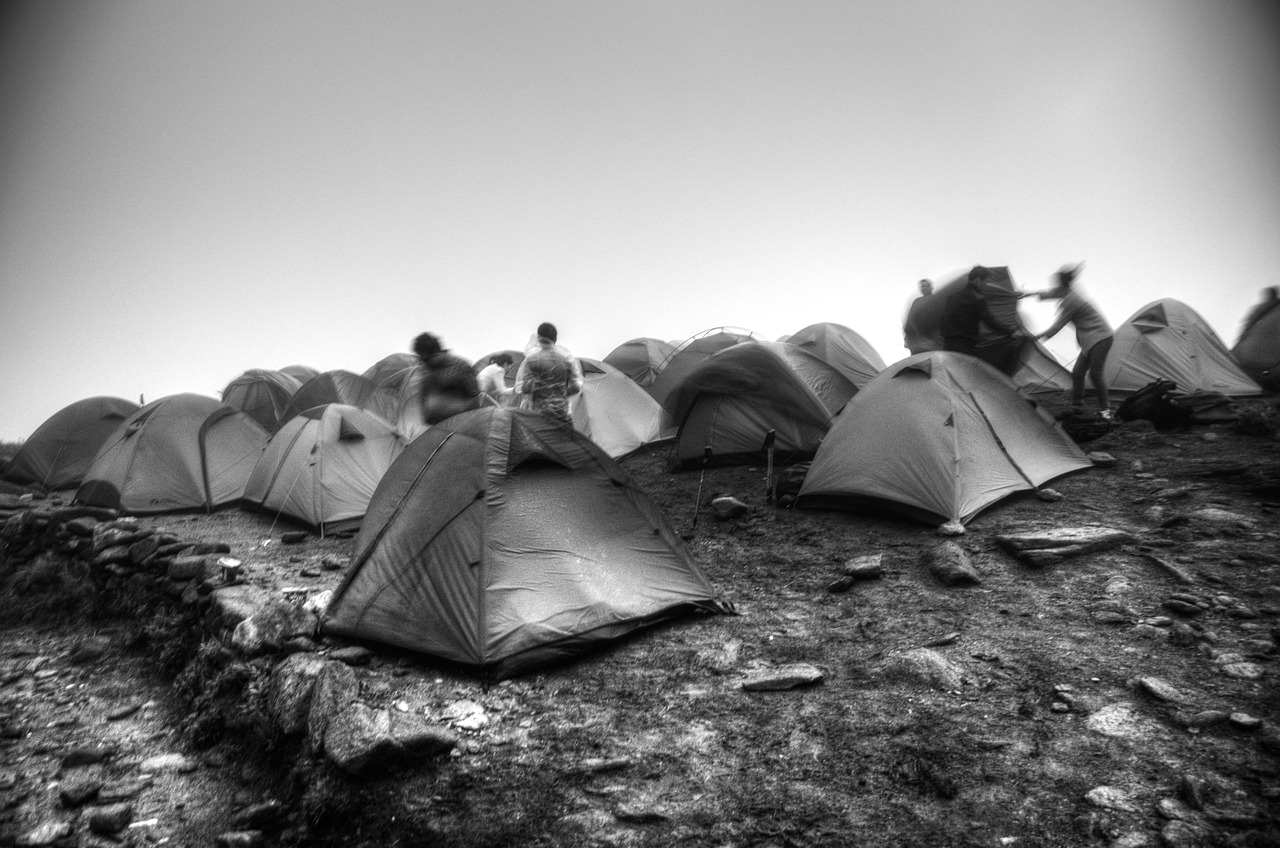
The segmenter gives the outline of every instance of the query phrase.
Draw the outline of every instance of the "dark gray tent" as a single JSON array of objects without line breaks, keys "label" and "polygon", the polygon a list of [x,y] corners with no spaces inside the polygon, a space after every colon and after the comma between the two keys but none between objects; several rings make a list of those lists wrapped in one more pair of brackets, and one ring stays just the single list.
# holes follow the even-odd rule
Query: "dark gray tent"
[{"label": "dark gray tent", "polygon": [[22,445],[6,470],[3,479],[17,483],[35,483],[49,490],[67,489],[78,486],[100,448],[125,419],[139,409],[139,405],[124,399],[99,396],[77,401],[61,409],[39,426]]},{"label": "dark gray tent", "polygon": [[503,678],[582,651],[679,613],[727,611],[665,517],[621,468],[584,435],[534,412],[489,406],[452,417],[434,426],[408,446],[387,471],[369,503],[347,574],[328,608],[323,632],[385,643],[472,666]]}]

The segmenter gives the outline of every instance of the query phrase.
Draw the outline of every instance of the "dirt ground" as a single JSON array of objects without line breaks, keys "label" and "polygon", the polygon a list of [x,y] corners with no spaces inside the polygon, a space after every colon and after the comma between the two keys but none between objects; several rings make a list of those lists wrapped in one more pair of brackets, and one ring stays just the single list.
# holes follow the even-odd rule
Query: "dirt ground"
[{"label": "dirt ground", "polygon": [[[181,710],[156,709],[153,738],[199,762],[203,797],[177,809],[225,811],[204,825],[142,828],[128,836],[135,844],[210,844],[238,809],[275,797],[287,811],[274,843],[307,845],[632,846],[1280,846],[1280,719],[1275,667],[1280,625],[1280,448],[1273,431],[1222,424],[1163,434],[1139,421],[1084,445],[1116,462],[1051,482],[1061,501],[1015,496],[979,515],[957,539],[982,579],[976,586],[945,587],[927,570],[923,556],[944,540],[929,526],[853,513],[780,509],[766,503],[763,466],[670,473],[670,448],[640,452],[622,463],[689,539],[694,557],[738,615],[694,618],[653,628],[563,667],[493,685],[425,657],[381,649],[358,673],[366,703],[427,714],[456,727],[463,740],[453,755],[390,778],[356,784],[286,745],[248,750],[234,738],[194,738]],[[312,537],[294,546],[281,541],[293,526],[234,508],[211,515],[147,518],[186,537],[226,541],[264,589],[333,587],[342,573],[316,567],[323,558],[348,556],[350,539]],[[1037,568],[1020,562],[995,543],[999,535],[1088,526],[1128,531],[1132,543]],[[85,684],[73,705],[104,704],[94,686],[143,685],[160,694],[172,679],[138,664],[137,621],[91,625],[121,634],[112,653],[72,681]],[[5,661],[45,653],[56,666],[84,636],[77,625],[47,623],[0,630]],[[0,754],[24,759],[0,767],[0,802],[49,766],[10,735]],[[742,684],[756,675],[803,662],[822,672],[820,682],[778,691],[746,691]],[[691,527],[700,484],[703,502],[729,494],[750,506],[743,517],[719,522],[704,510]],[[30,791],[7,809],[15,833],[54,814]],[[33,678],[19,675],[0,684],[0,702],[17,716]],[[841,581],[846,562],[878,555],[884,572],[877,580]],[[168,795],[151,806],[168,822],[177,801]],[[1260,419],[1273,400],[1246,402]]]}]

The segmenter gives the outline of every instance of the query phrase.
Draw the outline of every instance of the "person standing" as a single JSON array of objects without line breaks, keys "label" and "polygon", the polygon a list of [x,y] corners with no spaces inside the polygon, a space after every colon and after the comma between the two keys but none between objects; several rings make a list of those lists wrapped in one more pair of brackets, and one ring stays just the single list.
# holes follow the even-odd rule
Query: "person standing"
[{"label": "person standing", "polygon": [[480,404],[480,394],[475,374],[471,364],[464,359],[443,348],[439,338],[429,333],[422,333],[413,340],[412,348],[424,368],[420,399],[424,421],[430,426],[461,412],[478,408]]},{"label": "person standing", "polygon": [[558,332],[553,324],[546,322],[539,325],[517,373],[515,384],[516,391],[528,396],[533,410],[571,425],[572,419],[568,404],[569,397],[580,392],[583,384],[583,374],[580,363],[568,350],[557,344]]},{"label": "person standing", "polygon": [[[944,350],[967,354],[982,359],[1008,376],[1017,370],[1021,348],[1026,336],[1025,331],[1018,325],[1002,319],[993,313],[984,291],[991,276],[991,270],[983,266],[975,266],[969,273],[965,287],[949,295],[941,322],[941,333]],[[984,325],[1002,336],[1001,344],[989,344],[980,348],[981,333]]]},{"label": "person standing", "polygon": [[904,321],[904,345],[912,355],[943,348],[943,343],[937,331],[928,329],[931,323],[925,314],[930,296],[935,292],[932,280],[922,279],[918,282],[920,296],[914,299],[910,305]]},{"label": "person standing", "polygon": [[1041,300],[1058,300],[1056,321],[1047,329],[1036,335],[1037,339],[1049,339],[1069,323],[1074,325],[1080,352],[1072,371],[1072,404],[1077,407],[1083,404],[1086,373],[1092,381],[1102,416],[1109,419],[1112,415],[1104,372],[1107,357],[1113,342],[1113,330],[1096,306],[1079,294],[1073,286],[1082,266],[1065,267],[1055,274],[1055,287],[1038,295]]}]

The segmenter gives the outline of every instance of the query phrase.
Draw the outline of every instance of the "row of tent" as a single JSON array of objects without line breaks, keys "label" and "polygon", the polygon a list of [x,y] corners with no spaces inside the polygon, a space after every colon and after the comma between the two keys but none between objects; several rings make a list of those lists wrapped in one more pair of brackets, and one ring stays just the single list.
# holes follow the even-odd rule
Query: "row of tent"
[{"label": "row of tent", "polygon": [[[357,526],[363,506],[393,458],[426,429],[417,400],[421,371],[411,354],[392,354],[361,374],[345,371],[316,372],[301,366],[246,371],[227,385],[221,403],[199,395],[166,397],[144,408],[116,398],[93,398],[74,404],[52,417],[25,443],[6,472],[6,479],[60,489],[81,486],[77,498],[142,513],[219,506],[241,499],[325,532]],[[812,325],[778,342],[765,342],[747,331],[719,327],[678,344],[639,338],[620,345],[602,361],[582,359],[587,382],[573,406],[574,426],[616,460],[639,448],[674,438],[674,456],[681,467],[763,461],[767,437],[778,463],[815,459],[842,410],[888,372],[875,350],[850,328],[829,323]],[[1201,318],[1186,305],[1166,299],[1149,304],[1118,329],[1109,364],[1115,394],[1124,396],[1157,379],[1172,379],[1184,391],[1210,391],[1236,397],[1260,392]],[[1049,385],[1060,392],[1064,370],[1036,345],[1028,345],[1012,386],[1031,397]],[[919,452],[905,434],[882,449],[889,455]],[[998,273],[1010,295],[995,306],[1017,310],[1010,277]],[[881,401],[864,417],[868,422],[886,418],[888,403]],[[934,510],[945,520],[965,517],[953,510]]]},{"label": "row of tent", "polygon": [[[327,613],[326,632],[385,642],[473,666],[499,676],[513,674],[685,611],[727,612],[670,524],[595,436],[519,409],[486,407],[419,430],[392,400],[413,395],[413,359],[397,353],[361,375],[330,377],[324,386],[355,391],[336,400],[318,391],[299,399],[299,392],[325,374],[287,374],[300,384],[286,397],[272,398],[270,427],[256,419],[247,398],[236,408],[230,385],[222,402],[199,395],[174,395],[141,407],[114,398],[91,398],[58,413],[22,447],[42,446],[54,464],[97,443],[78,482],[76,500],[145,513],[245,502],[325,530],[359,526],[350,565]],[[930,522],[965,521],[1006,496],[1092,466],[1085,455],[1023,386],[973,357],[943,352],[923,352],[887,367],[854,332],[839,325],[816,325],[776,343],[722,328],[676,345],[636,339],[614,351],[596,370],[606,376],[623,365],[646,372],[622,378],[649,401],[634,407],[665,422],[649,443],[675,430],[677,458],[688,467],[705,461],[708,446],[718,462],[751,462],[761,458],[766,433],[785,459],[813,459],[796,502],[802,507],[892,510]],[[1143,336],[1160,336],[1176,309],[1144,310]],[[594,427],[588,391],[574,420]],[[1169,361],[1214,360],[1197,351]],[[7,475],[31,465],[19,454]],[[406,389],[387,378],[407,370]],[[1177,339],[1203,338],[1180,329]]]}]

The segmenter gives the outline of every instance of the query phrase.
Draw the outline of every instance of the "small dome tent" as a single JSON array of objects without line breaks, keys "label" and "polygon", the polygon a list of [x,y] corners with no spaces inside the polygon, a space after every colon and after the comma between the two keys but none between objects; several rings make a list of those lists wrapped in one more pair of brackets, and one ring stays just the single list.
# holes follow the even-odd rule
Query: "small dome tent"
[{"label": "small dome tent", "polygon": [[884,368],[884,362],[871,344],[853,330],[840,324],[826,322],[812,324],[785,338],[787,342],[818,357],[836,368],[858,387],[863,387]]},{"label": "small dome tent", "polygon": [[646,389],[656,400],[670,411],[666,401],[668,395],[692,369],[713,353],[743,342],[757,340],[756,336],[749,331],[729,328],[714,328],[695,335],[675,346],[674,350],[662,364],[657,377]]},{"label": "small dome tent", "polygon": [[1015,492],[1030,490],[1066,473],[1091,468],[1091,462],[1048,413],[1020,392],[1006,376],[975,357],[950,352],[927,352],[910,357],[886,368],[843,409],[818,450],[798,494],[797,507],[890,510],[932,523],[967,522],[983,509]]},{"label": "small dome tent", "polygon": [[666,404],[678,426],[676,457],[682,468],[696,467],[703,460],[706,447],[711,447],[711,460],[718,464],[743,464],[758,461],[765,456],[764,440],[771,429],[775,432],[775,453],[782,461],[812,458],[834,417],[857,392],[857,387],[837,369],[816,356],[787,343],[747,341],[716,352],[694,367],[670,392]]},{"label": "small dome tent", "polygon": [[1177,393],[1214,392],[1233,397],[1253,396],[1261,393],[1261,387],[1247,376],[1213,330],[1198,313],[1182,302],[1167,298],[1145,305],[1118,328],[1107,360],[1104,377],[1111,392],[1123,398],[1159,379],[1171,380],[1177,385]]},{"label": "small dome tent", "polygon": [[299,364],[293,364],[277,370],[296,379],[300,384],[304,384],[309,380],[321,373],[313,367]]},{"label": "small dome tent", "polygon": [[115,508],[129,514],[150,514],[189,509],[212,509],[240,500],[249,477],[268,439],[268,432],[246,414],[212,398],[195,394],[176,394],[151,402],[130,416],[105,440],[73,498],[76,503]]},{"label": "small dome tent", "polygon": [[381,418],[359,408],[338,404],[330,404],[306,410],[285,423],[266,445],[245,486],[243,501],[279,515],[283,514],[324,535],[356,529],[383,474],[407,444],[401,434]]},{"label": "small dome tent", "polygon": [[611,458],[619,459],[632,453],[645,445],[672,438],[676,431],[669,415],[647,392],[619,370],[601,361],[579,357],[584,379],[583,390],[570,398],[570,411],[575,429],[587,436],[605,451]]},{"label": "small dome tent", "polygon": [[326,633],[381,642],[471,666],[496,677],[507,677],[584,651],[593,645],[690,610],[727,611],[660,510],[615,462],[583,435],[535,412],[488,406],[454,416],[432,427],[408,446],[382,478],[353,545],[353,559],[326,612],[322,629]]},{"label": "small dome tent", "polygon": [[281,417],[286,411],[293,394],[301,387],[301,383],[295,378],[282,372],[265,369],[251,369],[244,372],[226,385],[221,394],[223,402],[244,412],[271,433],[284,421]]},{"label": "small dome tent", "polygon": [[392,413],[386,406],[385,396],[379,394],[377,385],[361,375],[339,369],[321,373],[304,383],[294,394],[281,418],[283,422],[310,408],[331,403],[339,403],[369,410],[386,417]]},{"label": "small dome tent", "polygon": [[23,443],[5,471],[4,479],[19,484],[33,483],[51,491],[76,487],[105,441],[127,417],[140,409],[138,404],[119,398],[99,396],[77,401],[63,408],[47,419]]},{"label": "small dome tent", "polygon": [[397,352],[385,356],[365,371],[361,376],[378,386],[384,386],[390,383],[397,383],[403,380],[403,375],[406,370],[410,370],[419,366],[419,359],[415,354],[407,352]]},{"label": "small dome tent", "polygon": [[667,360],[676,349],[671,343],[650,337],[641,337],[624,342],[604,357],[603,362],[619,370],[643,388],[651,386]]}]

